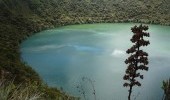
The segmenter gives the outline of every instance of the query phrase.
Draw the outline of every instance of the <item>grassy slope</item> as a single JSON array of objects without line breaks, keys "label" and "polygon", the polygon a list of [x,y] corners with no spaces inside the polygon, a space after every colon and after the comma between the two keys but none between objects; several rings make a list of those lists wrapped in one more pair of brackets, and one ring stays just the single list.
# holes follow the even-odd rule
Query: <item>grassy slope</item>
[{"label": "grassy slope", "polygon": [[[15,85],[20,84],[28,84],[34,86],[38,86],[38,91],[44,94],[41,96],[45,99],[46,98],[54,100],[55,99],[61,98],[65,99],[69,97],[68,95],[62,92],[57,89],[48,87],[47,85],[43,84],[39,76],[32,68],[25,64],[21,62],[20,56],[19,45],[23,39],[24,39],[35,32],[39,31],[46,28],[46,26],[51,26],[43,19],[36,14],[35,13],[33,9],[32,10],[29,3],[31,3],[30,1],[18,0],[1,0],[0,3],[0,78],[2,78],[8,80],[14,79],[14,83]],[[72,96],[71,98],[67,100],[73,100]]]},{"label": "grassy slope", "polygon": [[[0,76],[3,78],[10,79],[15,77],[15,83],[17,84],[21,82],[26,83],[33,83],[38,82],[36,83],[42,84],[41,80],[37,73],[30,67],[21,62],[19,48],[19,44],[26,38],[34,33],[45,29],[63,25],[72,24],[90,23],[103,22],[125,22],[129,21],[136,22],[152,23],[159,24],[170,25],[170,0],[135,0],[137,1],[131,0],[0,0]],[[57,94],[64,95],[60,91],[52,89],[45,87],[50,95]]]}]

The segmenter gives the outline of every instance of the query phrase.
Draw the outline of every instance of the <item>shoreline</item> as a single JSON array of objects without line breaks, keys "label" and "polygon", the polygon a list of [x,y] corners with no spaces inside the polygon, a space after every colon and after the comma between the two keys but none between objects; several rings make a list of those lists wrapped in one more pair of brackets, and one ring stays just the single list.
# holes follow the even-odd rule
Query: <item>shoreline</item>
[{"label": "shoreline", "polygon": [[[15,76],[16,78],[15,82],[18,84],[18,83],[23,82],[25,83],[38,81],[40,84],[44,84],[44,83],[41,78],[36,71],[29,66],[25,64],[26,63],[22,61],[20,49],[20,44],[25,40],[31,36],[37,33],[45,30],[52,29],[64,26],[72,25],[89,24],[109,23],[111,24],[118,23],[136,23],[140,24],[140,22],[132,21],[128,22],[124,20],[125,21],[119,20],[121,21],[116,20],[113,22],[112,22],[108,20],[101,20],[95,21],[97,20],[87,21],[78,21],[80,22],[68,21],[62,22],[62,19],[61,22],[55,23],[50,23],[42,21],[28,24],[27,22],[23,23],[19,23],[14,25],[13,24],[9,24],[9,25],[5,23],[4,25],[7,25],[8,27],[1,31],[4,36],[8,36],[8,34],[10,35],[8,39],[7,37],[7,40],[1,40],[3,46],[1,47],[5,47],[4,50],[1,50],[0,54],[4,54],[6,55],[2,56],[2,59],[5,58],[4,65],[1,69],[4,71],[9,72],[8,77],[9,75],[9,79],[10,79]],[[23,22],[23,21],[22,17],[21,19],[17,20],[18,21]],[[152,24],[154,23],[144,23],[144,22],[141,24]],[[153,24],[156,25],[160,25],[162,24],[155,23]],[[10,66],[6,61],[7,61],[11,62]],[[6,54],[6,49],[10,51],[7,53]],[[170,26],[170,22],[169,24],[165,25],[166,26]],[[23,77],[19,77],[22,73]],[[11,55],[13,59],[9,58]],[[11,66],[13,66],[13,69],[11,69]],[[27,74],[32,74],[28,76]],[[16,62],[17,62],[17,64],[13,63]],[[18,67],[18,63],[20,67]],[[3,35],[2,38],[4,38]],[[56,88],[58,88],[57,86]],[[7,34],[4,34],[5,33]],[[21,34],[18,34],[19,33]]]},{"label": "shoreline", "polygon": [[[117,23],[109,23],[109,24],[108,23],[97,23],[97,24],[108,24],[109,26],[110,24],[117,24]],[[132,23],[132,24],[136,24],[136,23]],[[85,24],[82,24],[82,25],[85,25]],[[94,23],[95,25],[96,23]],[[127,24],[129,24],[128,22]],[[140,24],[139,22],[138,24]],[[121,23],[124,24],[124,23]],[[120,24],[118,23],[118,24]],[[52,30],[50,29],[50,30]],[[126,24],[126,23],[125,23]],[[93,24],[92,24],[93,25]],[[68,26],[69,26],[69,25]],[[160,25],[161,26],[161,25]],[[65,27],[65,26],[64,27]],[[48,34],[48,33],[47,34]]]}]

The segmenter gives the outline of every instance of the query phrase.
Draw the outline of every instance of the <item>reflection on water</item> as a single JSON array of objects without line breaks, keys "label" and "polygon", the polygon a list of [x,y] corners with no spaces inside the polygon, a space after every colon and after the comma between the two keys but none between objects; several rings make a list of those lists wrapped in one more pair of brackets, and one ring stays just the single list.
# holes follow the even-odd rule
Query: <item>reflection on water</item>
[{"label": "reflection on water", "polygon": [[115,49],[112,53],[113,57],[114,56],[120,57],[121,55],[125,55],[126,52],[122,50]]},{"label": "reflection on water", "polygon": [[[124,52],[133,44],[129,41],[132,35],[130,28],[135,24],[125,24],[107,24],[75,25],[64,27],[54,29],[41,32],[31,37],[27,40],[23,42],[21,46],[22,58],[26,62],[31,66],[38,72],[45,82],[52,86],[62,87],[66,91],[71,94],[81,96],[76,87],[81,83],[85,89],[87,96],[88,100],[93,100],[92,89],[91,85],[86,82],[82,83],[82,77],[87,77],[92,80],[94,80],[94,84],[96,91],[96,95],[98,100],[126,100],[128,93],[127,89],[122,86],[124,82],[122,78],[125,73],[126,66],[124,62],[128,55]],[[151,25],[149,31],[152,37],[148,38],[152,44],[147,47],[143,49],[149,53],[149,59],[150,63],[148,72],[142,72],[144,75],[144,79],[140,80],[142,84],[142,87],[138,87],[134,89],[133,94],[133,98],[137,97],[137,100],[160,100],[162,96],[163,91],[161,89],[162,80],[170,78],[170,67],[168,63],[170,60],[170,44],[169,46],[170,38],[170,27],[167,26]]]}]

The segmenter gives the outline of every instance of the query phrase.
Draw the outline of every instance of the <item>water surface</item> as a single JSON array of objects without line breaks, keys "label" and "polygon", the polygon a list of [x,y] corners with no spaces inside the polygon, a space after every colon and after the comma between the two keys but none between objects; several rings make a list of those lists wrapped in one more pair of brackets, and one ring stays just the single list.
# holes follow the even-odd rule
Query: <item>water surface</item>
[{"label": "water surface", "polygon": [[[92,86],[88,80],[83,81],[81,77],[86,77],[91,80],[92,80],[96,91],[96,95],[98,100],[126,100],[128,93],[128,89],[123,87],[123,83],[125,82],[122,77],[125,73],[126,66],[123,61],[129,56],[124,52],[133,44],[129,41],[132,35],[130,28],[136,24],[120,23],[122,24],[96,24],[74,25],[67,26],[54,29],[48,30],[38,33],[24,41],[21,46],[22,58],[24,62],[25,62],[38,72],[44,81],[51,86],[62,87],[63,90],[73,95],[81,96],[76,87],[81,84],[86,94],[87,100],[93,100],[92,90]],[[170,68],[169,64],[170,60],[170,26],[149,25],[149,31],[151,35],[149,39],[151,44],[145,49],[143,49],[149,53],[149,72],[142,72],[144,75],[144,79],[139,81],[142,83],[142,87],[137,87],[133,92],[133,98],[137,98],[137,100],[161,100],[163,91],[161,89],[162,80],[170,78]]]}]

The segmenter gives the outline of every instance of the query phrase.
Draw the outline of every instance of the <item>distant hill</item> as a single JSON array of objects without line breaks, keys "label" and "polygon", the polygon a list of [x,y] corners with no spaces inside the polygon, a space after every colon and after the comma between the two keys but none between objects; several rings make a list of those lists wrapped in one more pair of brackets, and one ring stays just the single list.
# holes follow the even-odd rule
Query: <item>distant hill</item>
[{"label": "distant hill", "polygon": [[[15,16],[20,17],[27,18],[32,21],[35,22],[43,21],[53,25],[65,24],[68,23],[73,24],[71,23],[102,22],[128,21],[139,22],[152,23],[169,25],[170,21],[170,0],[2,0],[0,1],[1,9],[1,13],[10,13]],[[36,18],[40,20],[35,20]]]},{"label": "distant hill", "polygon": [[64,25],[73,24],[94,23],[107,22],[111,23],[116,22],[137,22],[159,24],[166,25],[170,25],[170,0],[0,0],[0,78],[5,77],[6,79],[10,79],[15,77],[15,83],[17,84],[21,82],[34,82],[36,81],[42,83],[42,82],[38,74],[30,67],[22,62],[20,56],[19,46],[22,41],[32,34],[45,29]]}]

